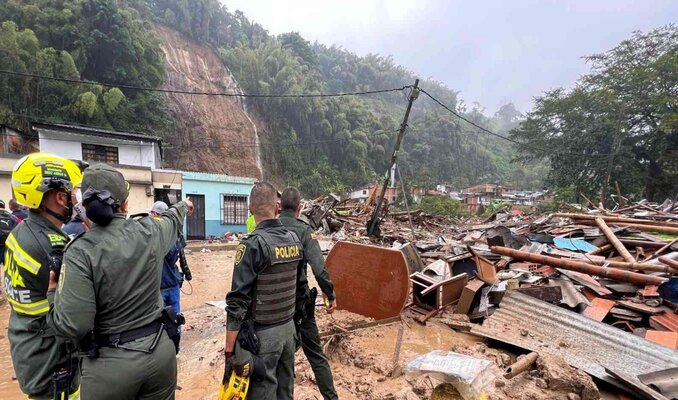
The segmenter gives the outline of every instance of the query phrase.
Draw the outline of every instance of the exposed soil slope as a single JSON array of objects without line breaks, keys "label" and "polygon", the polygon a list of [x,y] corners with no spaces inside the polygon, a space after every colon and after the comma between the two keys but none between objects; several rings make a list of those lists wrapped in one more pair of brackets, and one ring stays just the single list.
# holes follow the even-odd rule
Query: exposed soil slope
[{"label": "exposed soil slope", "polygon": [[[249,118],[238,98],[179,94],[167,94],[168,105],[173,118],[174,127],[165,140],[165,166],[169,168],[193,171],[221,173],[236,176],[244,176],[260,179],[262,173],[260,165],[256,127]],[[230,73],[213,51],[167,27],[156,25],[156,32],[161,41],[161,47],[165,55],[166,63],[166,79],[165,88],[190,91],[239,93],[240,89]]]}]

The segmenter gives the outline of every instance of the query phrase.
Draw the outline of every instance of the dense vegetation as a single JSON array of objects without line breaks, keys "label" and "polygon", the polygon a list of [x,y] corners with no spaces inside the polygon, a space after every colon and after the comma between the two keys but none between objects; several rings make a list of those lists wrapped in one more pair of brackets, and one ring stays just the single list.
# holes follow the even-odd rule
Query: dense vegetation
[{"label": "dense vegetation", "polygon": [[646,33],[637,33],[606,53],[587,57],[592,67],[591,72],[580,79],[572,90],[555,89],[536,99],[536,105],[520,126],[511,133],[513,137],[528,144],[522,148],[525,160],[546,159],[550,165],[549,182],[574,196],[581,193],[597,198],[604,193],[617,193],[617,183],[621,193],[660,201],[678,195],[678,27],[672,25]]},{"label": "dense vegetation", "polygon": [[[370,54],[362,58],[341,48],[309,43],[297,33],[289,33],[274,37],[239,12],[231,13],[215,0],[194,1],[189,8],[187,0],[157,0],[148,3],[148,11],[158,21],[173,27],[186,35],[211,45],[230,69],[246,92],[268,94],[328,93],[364,91],[401,87],[414,83],[413,73],[398,65],[391,58]],[[406,93],[392,92],[372,96],[313,99],[258,99],[252,102],[266,122],[269,131],[263,152],[271,162],[270,169],[281,172],[288,183],[300,186],[306,193],[315,194],[330,191],[341,192],[347,188],[362,185],[382,175],[387,169],[387,164],[406,105]],[[400,157],[402,170],[410,181],[430,187],[439,182],[462,186],[482,181],[512,181],[522,186],[536,187],[542,182],[540,169],[508,166],[515,152],[504,143],[496,143],[422,96],[416,102]],[[505,133],[516,124],[518,111],[506,118],[486,118],[477,107],[468,114],[477,122]],[[424,80],[419,84],[448,106],[459,109],[456,92],[435,81]],[[302,146],[295,143],[311,143]]]},{"label": "dense vegetation", "polygon": [[[596,191],[602,182],[607,160],[598,156],[617,151],[611,182],[620,182],[622,190],[655,197],[669,193],[676,184],[676,77],[675,27],[627,41],[606,55],[591,57],[595,69],[571,91],[557,90],[543,95],[521,125],[521,114],[509,103],[489,118],[477,103],[468,109],[454,91],[437,82],[425,79],[419,84],[438,99],[476,123],[506,137],[513,128],[513,136],[527,145],[520,148],[524,164],[511,163],[518,153],[512,145],[484,133],[447,112],[423,95],[416,101],[400,156],[400,167],[409,185],[429,186],[444,183],[460,187],[481,182],[512,183],[526,189],[539,187],[547,173],[551,184],[578,193]],[[161,23],[213,48],[247,93],[285,94],[349,92],[402,87],[413,83],[415,75],[389,58],[371,54],[362,58],[344,49],[308,42],[296,32],[274,36],[239,12],[231,12],[217,0],[0,0],[0,69],[66,78],[153,87],[163,85],[164,60],[152,24]],[[260,98],[247,101],[265,123],[262,146],[267,174],[300,187],[308,196],[362,185],[384,175],[406,104],[407,90],[359,97],[314,98]],[[117,129],[141,131],[167,137],[174,134],[163,96],[157,93],[0,75],[0,123],[24,127],[30,118],[95,125]],[[619,116],[623,116],[621,140],[614,148]],[[588,154],[593,157],[568,157],[565,152]]]},{"label": "dense vegetation", "polygon": [[[120,6],[117,1],[47,0],[2,0],[0,4],[0,69],[61,78],[89,80],[117,84],[157,87],[162,84],[164,77],[164,60],[150,23],[144,21],[136,10],[130,6]],[[156,93],[140,91],[121,91],[120,89],[0,75],[0,122],[26,129],[29,119],[79,123],[120,129],[150,132],[160,132],[165,130],[166,115],[163,96]]]}]

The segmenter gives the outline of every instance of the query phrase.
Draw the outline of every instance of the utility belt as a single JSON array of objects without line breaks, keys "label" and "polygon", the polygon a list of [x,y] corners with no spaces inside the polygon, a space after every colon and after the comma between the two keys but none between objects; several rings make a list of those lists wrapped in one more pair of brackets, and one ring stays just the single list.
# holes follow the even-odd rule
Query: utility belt
[{"label": "utility belt", "polygon": [[71,351],[72,349],[70,344],[66,344],[66,351],[68,355],[68,359],[65,365],[63,365],[55,370],[52,375],[53,399],[56,400],[65,400],[71,398],[78,398],[79,387],[74,393],[71,393],[71,384],[72,384],[77,372],[77,367],[73,364],[77,363],[71,356]]},{"label": "utility belt", "polygon": [[318,291],[315,287],[309,290],[308,286],[303,294],[297,298],[296,307],[294,317],[295,324],[299,324],[302,319],[310,319],[314,318],[315,314],[315,303],[318,295]]},{"label": "utility belt", "polygon": [[[166,331],[170,339],[174,342],[176,351],[178,352],[178,345],[180,336],[179,331],[180,326],[185,323],[184,315],[175,313],[172,307],[169,306],[162,310],[162,317],[144,326],[120,333],[105,335],[96,335],[92,332],[89,339],[81,344],[81,349],[86,352],[90,358],[98,358],[99,354],[98,349],[102,347],[121,348],[126,350],[146,353],[150,354],[154,351],[161,338],[163,331]],[[150,346],[147,350],[132,348],[124,345],[130,342],[149,336],[155,334],[155,337]]]}]

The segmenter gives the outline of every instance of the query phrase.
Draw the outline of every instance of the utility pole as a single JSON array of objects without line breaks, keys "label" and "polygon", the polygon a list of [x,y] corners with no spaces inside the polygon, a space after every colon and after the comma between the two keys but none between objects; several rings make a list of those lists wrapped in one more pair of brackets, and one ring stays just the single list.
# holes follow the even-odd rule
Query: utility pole
[{"label": "utility pole", "polygon": [[384,198],[389,181],[391,170],[395,166],[400,146],[406,130],[409,116],[413,103],[417,98],[419,94],[418,84],[420,79],[416,79],[409,96],[408,103],[402,124],[401,123],[394,150],[392,154],[390,166],[386,172],[386,175],[379,196],[376,200],[376,206],[372,217],[368,223],[367,232],[369,236],[374,236],[376,230],[378,226],[381,209]]},{"label": "utility pole", "polygon": [[607,193],[609,188],[610,181],[612,168],[614,163],[614,159],[619,150],[621,146],[621,137],[622,135],[621,128],[623,116],[625,110],[625,106],[622,102],[619,113],[616,134],[610,154],[609,153],[605,180],[601,188],[600,201],[601,208],[605,208],[606,204]]}]

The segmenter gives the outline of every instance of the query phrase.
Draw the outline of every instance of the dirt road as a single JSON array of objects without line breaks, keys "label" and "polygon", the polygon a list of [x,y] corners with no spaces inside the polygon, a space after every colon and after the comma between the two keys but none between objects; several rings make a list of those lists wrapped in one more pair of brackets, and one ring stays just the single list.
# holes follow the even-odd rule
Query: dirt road
[{"label": "dirt road", "polygon": [[[399,400],[428,399],[437,383],[429,378],[408,379],[404,376],[390,377],[394,367],[394,352],[399,329],[403,329],[402,348],[398,365],[401,368],[418,355],[434,350],[449,350],[491,360],[497,363],[501,360],[515,361],[515,356],[503,350],[489,347],[479,339],[450,329],[438,318],[433,318],[425,327],[416,323],[404,312],[402,322],[358,330],[349,334],[335,335],[326,346],[340,399],[388,399]],[[223,308],[210,306],[205,302],[222,300],[230,287],[233,265],[233,250],[188,254],[188,260],[195,279],[183,288],[182,305],[187,320],[182,341],[182,350],[177,360],[179,369],[177,400],[214,400],[222,377],[224,361],[223,354],[223,343],[225,335],[225,314]],[[567,391],[554,392],[537,386],[537,380],[530,375],[524,374],[500,387],[494,389],[490,399],[528,398],[538,400],[567,398]],[[6,334],[8,314],[7,304],[0,307],[0,325],[3,329],[0,336],[0,392],[4,400],[24,399],[13,376]],[[300,350],[295,360],[295,399],[321,399],[309,365]],[[366,318],[340,310],[329,316],[318,307],[317,317],[320,332],[337,332],[356,324],[370,322]],[[559,365],[561,376],[571,377],[574,382],[572,388],[588,388],[590,377],[565,365]]]}]

